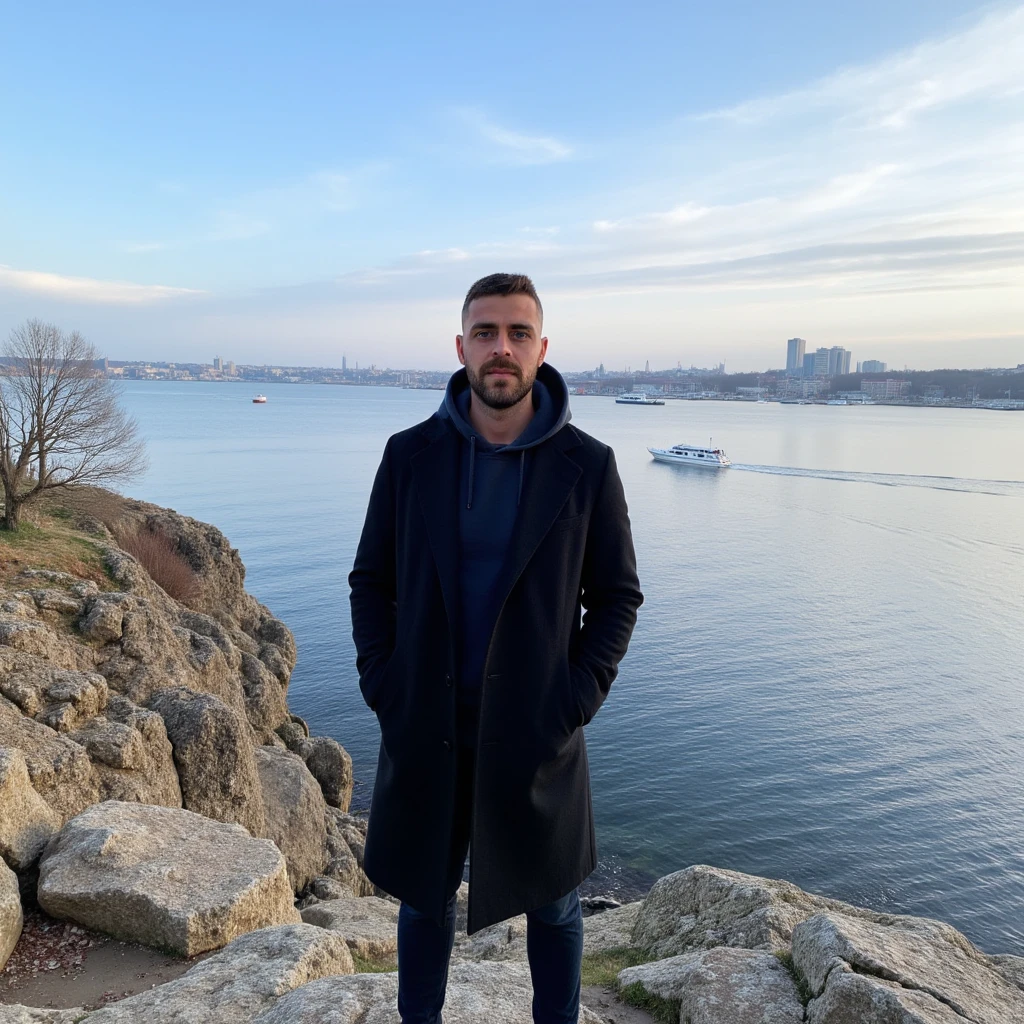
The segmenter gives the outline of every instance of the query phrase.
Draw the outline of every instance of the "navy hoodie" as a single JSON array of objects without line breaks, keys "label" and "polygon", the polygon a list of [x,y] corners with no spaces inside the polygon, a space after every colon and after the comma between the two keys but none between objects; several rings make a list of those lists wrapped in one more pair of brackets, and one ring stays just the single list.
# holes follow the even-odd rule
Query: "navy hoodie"
[{"label": "navy hoodie", "polygon": [[533,390],[534,416],[521,435],[512,443],[502,446],[492,445],[476,432],[469,420],[471,390],[465,369],[457,371],[450,380],[438,415],[449,420],[462,437],[458,513],[460,607],[459,616],[459,744],[474,747],[487,650],[500,608],[495,607],[495,588],[506,562],[530,464],[530,450],[555,435],[571,418],[566,384],[560,374],[546,363],[540,367]]}]

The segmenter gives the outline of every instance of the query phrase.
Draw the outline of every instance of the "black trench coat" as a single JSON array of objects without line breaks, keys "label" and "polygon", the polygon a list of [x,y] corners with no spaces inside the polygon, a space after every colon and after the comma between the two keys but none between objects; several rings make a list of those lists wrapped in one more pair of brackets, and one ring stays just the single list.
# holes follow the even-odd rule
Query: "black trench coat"
[{"label": "black trench coat", "polygon": [[[611,449],[568,424],[531,452],[520,508],[497,604],[500,608],[486,660],[481,701],[471,838],[468,932],[547,904],[571,891],[595,869],[597,859],[584,728],[603,704],[628,644],[641,600],[625,498]],[[455,794],[456,670],[458,607],[458,513],[460,438],[451,423],[436,416],[389,439],[373,487],[350,582],[353,630],[362,695],[381,723],[381,744],[365,849],[365,872],[376,885],[438,921],[442,920]]]}]

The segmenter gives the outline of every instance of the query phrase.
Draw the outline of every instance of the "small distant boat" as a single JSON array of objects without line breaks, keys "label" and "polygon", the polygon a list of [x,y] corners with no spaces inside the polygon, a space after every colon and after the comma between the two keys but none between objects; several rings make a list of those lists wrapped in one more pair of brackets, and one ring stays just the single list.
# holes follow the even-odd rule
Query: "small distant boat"
[{"label": "small distant boat", "polygon": [[723,449],[710,447],[710,441],[708,447],[703,447],[679,444],[667,449],[657,448],[647,448],[655,460],[677,464],[686,464],[715,469],[730,467],[731,462]]},{"label": "small distant boat", "polygon": [[268,401],[266,396],[262,394],[256,394],[252,399],[253,404],[264,404]]},{"label": "small distant boat", "polygon": [[662,406],[666,403],[663,400],[655,399],[642,392],[633,392],[631,393],[624,393],[616,398],[616,404],[622,404],[652,406]]}]

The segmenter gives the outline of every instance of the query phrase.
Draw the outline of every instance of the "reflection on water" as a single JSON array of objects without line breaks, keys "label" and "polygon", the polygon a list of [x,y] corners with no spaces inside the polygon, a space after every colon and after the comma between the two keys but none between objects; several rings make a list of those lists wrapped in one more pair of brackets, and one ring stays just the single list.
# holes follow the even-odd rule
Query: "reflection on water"
[{"label": "reflection on water", "polygon": [[[948,919],[989,951],[1024,953],[1024,790],[1024,708],[1020,697],[1024,658],[1024,419],[984,411],[790,406],[712,402],[674,403],[652,410],[573,398],[573,424],[613,445],[629,501],[645,600],[631,649],[604,709],[587,730],[602,864],[594,884],[631,894],[659,875],[698,861],[790,879],[807,888],[875,907]],[[293,628],[300,650],[289,701],[317,732],[333,735],[353,754],[361,805],[368,804],[376,753],[377,725],[358,697],[345,583],[386,436],[427,416],[440,403],[440,393],[378,389],[267,385],[268,405],[252,406],[244,389],[221,384],[128,384],[127,398],[150,442],[152,469],[131,492],[217,524],[242,551],[250,589]],[[654,463],[645,447],[702,441],[712,435],[737,464],[718,472]]]}]

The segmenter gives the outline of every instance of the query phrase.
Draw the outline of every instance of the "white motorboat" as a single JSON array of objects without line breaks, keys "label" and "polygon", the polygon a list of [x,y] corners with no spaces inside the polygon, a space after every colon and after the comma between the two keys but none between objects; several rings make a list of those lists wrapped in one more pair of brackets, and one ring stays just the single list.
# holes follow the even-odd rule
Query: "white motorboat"
[{"label": "white motorboat", "polygon": [[267,403],[267,397],[262,394],[256,394],[252,399],[253,404],[263,404]]},{"label": "white motorboat", "polygon": [[657,461],[698,466],[715,469],[730,467],[731,462],[723,449],[710,447],[710,442],[708,447],[695,446],[684,444],[678,444],[666,449],[649,447],[648,450]]},{"label": "white motorboat", "polygon": [[633,392],[619,395],[616,399],[617,404],[653,406],[663,406],[666,402],[651,397],[645,393],[641,392]]}]

